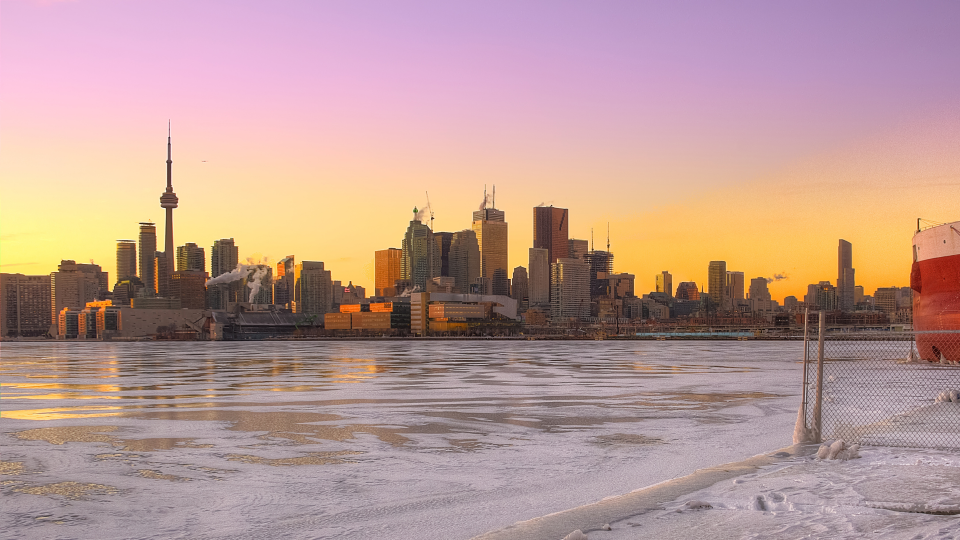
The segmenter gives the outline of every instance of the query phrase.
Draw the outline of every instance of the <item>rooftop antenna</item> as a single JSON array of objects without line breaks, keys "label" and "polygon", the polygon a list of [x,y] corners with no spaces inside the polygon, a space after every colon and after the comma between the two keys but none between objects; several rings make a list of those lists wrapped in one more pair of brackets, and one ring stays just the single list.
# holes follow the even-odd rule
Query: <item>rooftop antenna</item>
[{"label": "rooftop antenna", "polygon": [[609,254],[610,250],[610,226],[608,221],[607,240],[607,251]]},{"label": "rooftop antenna", "polygon": [[593,228],[591,228],[591,251],[594,251],[595,247],[594,240]]},{"label": "rooftop antenna", "polygon": [[495,198],[495,185],[493,185],[492,202],[492,208],[495,209],[496,209]]},{"label": "rooftop antenna", "polygon": [[426,195],[428,204],[427,208],[429,209],[430,213],[430,219],[431,223],[430,228],[432,232],[434,229],[434,212],[432,208],[432,204],[430,203],[428,190],[427,192],[426,190]]}]

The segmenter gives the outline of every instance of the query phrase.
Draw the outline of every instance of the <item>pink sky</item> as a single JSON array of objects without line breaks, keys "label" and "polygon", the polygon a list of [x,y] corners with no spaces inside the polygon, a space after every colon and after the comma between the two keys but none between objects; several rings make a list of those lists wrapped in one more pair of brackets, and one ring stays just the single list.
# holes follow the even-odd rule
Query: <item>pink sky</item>
[{"label": "pink sky", "polygon": [[[165,121],[174,120],[174,185],[181,202],[176,214],[177,245],[191,240],[208,248],[216,238],[235,236],[242,253],[325,261],[338,279],[370,286],[373,250],[398,246],[413,206],[422,204],[429,189],[440,231],[465,229],[486,185],[497,184],[498,202],[510,221],[510,266],[524,265],[531,242],[532,206],[544,202],[571,208],[571,235],[583,238],[612,221],[619,270],[637,273],[640,293],[653,287],[653,274],[666,269],[685,279],[703,281],[709,259],[727,259],[729,268],[761,276],[796,267],[789,283],[778,284],[780,294],[797,294],[810,282],[835,279],[836,239],[854,237],[854,263],[868,287],[907,283],[898,265],[884,265],[892,241],[908,258],[911,221],[920,216],[948,222],[960,218],[957,208],[936,206],[958,195],[956,111],[960,105],[960,4],[953,2],[653,3],[623,2],[187,2],[2,0],[0,34],[0,258],[3,272],[47,273],[63,258],[94,259],[113,274],[113,240],[135,236],[137,221],[162,218],[157,199],[164,186]],[[715,221],[756,211],[758,228],[782,219],[795,224],[811,219],[807,199],[780,191],[783,181],[813,182],[821,200],[833,199],[854,176],[875,168],[877,177],[933,175],[945,181],[913,188],[887,181],[883,197],[913,201],[890,206],[881,228],[849,197],[847,208],[865,219],[813,232],[795,226],[804,253],[783,253],[742,227],[723,231],[725,251],[700,231],[717,227],[697,222],[709,208]],[[919,152],[864,161],[864,148],[889,148],[920,146]],[[682,242],[661,240],[683,229]],[[862,190],[865,201],[880,195]]]}]

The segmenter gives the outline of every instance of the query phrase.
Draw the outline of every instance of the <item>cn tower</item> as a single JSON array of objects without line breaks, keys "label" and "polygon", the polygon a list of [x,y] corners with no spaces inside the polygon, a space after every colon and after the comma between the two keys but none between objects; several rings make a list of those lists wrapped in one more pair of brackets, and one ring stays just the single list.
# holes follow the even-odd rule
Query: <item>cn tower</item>
[{"label": "cn tower", "polygon": [[[169,291],[169,281],[174,271],[174,261],[175,255],[173,233],[173,209],[178,207],[178,199],[172,188],[172,156],[170,124],[168,121],[168,138],[166,168],[166,172],[167,184],[165,192],[160,196],[160,206],[166,210],[165,236],[164,251],[164,260],[167,267],[166,277],[167,283],[164,284],[165,293]],[[158,295],[161,291],[157,291]]]}]

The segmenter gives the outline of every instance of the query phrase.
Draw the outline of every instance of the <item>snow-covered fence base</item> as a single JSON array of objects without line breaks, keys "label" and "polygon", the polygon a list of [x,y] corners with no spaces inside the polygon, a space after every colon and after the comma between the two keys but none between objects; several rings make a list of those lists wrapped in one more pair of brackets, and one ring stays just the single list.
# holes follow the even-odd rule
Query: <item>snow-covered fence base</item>
[{"label": "snow-covered fence base", "polygon": [[[960,364],[940,351],[960,350],[960,332],[926,332],[920,337],[925,346],[925,353],[917,348],[917,333],[825,334],[823,344],[822,400],[819,404],[820,418],[820,439],[824,441],[839,439],[851,444],[929,448],[960,448]],[[819,341],[814,337],[807,341],[806,425],[813,429],[816,424]]]}]

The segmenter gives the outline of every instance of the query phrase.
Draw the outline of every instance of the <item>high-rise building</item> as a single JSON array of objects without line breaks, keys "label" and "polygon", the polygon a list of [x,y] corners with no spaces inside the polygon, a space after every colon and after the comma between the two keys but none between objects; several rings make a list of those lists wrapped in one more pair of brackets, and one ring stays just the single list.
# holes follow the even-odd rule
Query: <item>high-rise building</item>
[{"label": "high-rise building", "polygon": [[[236,269],[239,262],[239,252],[233,238],[216,240],[211,248],[210,274],[213,278]],[[233,282],[214,285],[207,289],[208,307],[215,309],[226,309],[228,303],[242,301],[239,282]]]},{"label": "high-rise building", "polygon": [[861,304],[864,300],[864,287],[861,285],[854,285],[854,305]]},{"label": "high-rise building", "polygon": [[46,335],[50,330],[52,323],[51,275],[31,275],[0,273],[0,335],[7,337],[37,337]]},{"label": "high-rise building", "polygon": [[832,311],[838,309],[838,297],[836,288],[828,281],[822,281],[817,284],[815,300],[815,304],[820,309],[826,311]]},{"label": "high-rise building", "polygon": [[278,305],[285,306],[293,299],[293,291],[295,264],[295,257],[291,254],[277,262],[276,269],[276,277],[274,281],[274,298],[273,302]]},{"label": "high-rise building", "polygon": [[671,295],[673,294],[672,275],[667,271],[662,271],[661,273],[656,275],[655,292],[664,293]]},{"label": "high-rise building", "polygon": [[146,296],[154,296],[156,292],[155,255],[157,246],[156,229],[155,224],[151,222],[140,222],[139,237],[139,276],[146,290]]},{"label": "high-rise building", "polygon": [[708,268],[708,294],[714,309],[729,309],[729,303],[726,298],[727,282],[727,274],[725,261],[710,261]]},{"label": "high-rise building", "polygon": [[413,285],[422,291],[426,291],[428,282],[439,275],[440,267],[440,262],[436,244],[431,229],[417,218],[418,210],[414,207],[414,218],[410,222],[403,241],[401,259],[401,279],[408,279],[412,281]]},{"label": "high-rise building", "polygon": [[491,289],[490,294],[509,296],[508,259],[508,225],[505,221],[505,212],[492,208],[484,208],[473,213],[473,222],[472,229],[476,234],[481,256],[481,275],[489,280]]},{"label": "high-rise building", "polygon": [[737,271],[727,271],[726,274],[727,278],[726,289],[726,298],[733,306],[745,299],[745,277],[743,272]]},{"label": "high-rise building", "polygon": [[165,298],[171,297],[170,282],[171,277],[168,273],[169,266],[167,263],[167,253],[158,251],[154,254],[154,269],[155,281],[154,286],[158,296]]},{"label": "high-rise building", "polygon": [[176,258],[176,268],[180,271],[197,271],[206,272],[206,267],[205,250],[194,243],[188,243],[184,245],[177,247]]},{"label": "high-rise building", "polygon": [[533,243],[533,248],[544,249],[548,250],[548,263],[553,264],[560,258],[565,258],[569,257],[568,209],[539,206],[534,208]]},{"label": "high-rise building", "polygon": [[321,315],[332,311],[333,301],[332,281],[330,271],[324,269],[324,263],[317,261],[303,261],[295,266],[294,278],[295,282],[292,306],[294,313],[299,313],[307,315]]},{"label": "high-rise building", "polygon": [[542,248],[529,248],[529,257],[528,295],[530,307],[539,307],[544,308],[550,305],[550,300],[551,266],[549,260],[549,250]]},{"label": "high-rise building", "polygon": [[452,232],[433,232],[433,238],[436,243],[437,253],[440,258],[440,271],[439,276],[452,276],[449,263],[449,256],[453,234]]},{"label": "high-rise building", "polygon": [[186,309],[204,309],[206,306],[206,289],[205,285],[208,275],[205,271],[197,270],[178,270],[172,274],[170,281],[170,298],[179,299],[181,308]]},{"label": "high-rise building", "polygon": [[885,288],[877,288],[874,294],[874,303],[877,309],[889,315],[894,313],[898,310],[897,299],[899,295],[899,289],[896,287],[887,287]]},{"label": "high-rise building", "polygon": [[136,245],[135,241],[129,240],[117,240],[116,252],[117,262],[116,274],[118,282],[135,277],[137,277],[137,262]]},{"label": "high-rise building", "polygon": [[587,240],[573,239],[569,239],[568,244],[568,258],[583,259],[589,250],[589,244]]},{"label": "high-rise building", "polygon": [[101,271],[99,265],[93,264],[78,264],[72,260],[62,260],[56,272],[51,273],[50,277],[51,291],[51,321],[59,320],[59,313],[63,308],[78,309],[83,309],[87,302],[99,301],[100,293],[107,291],[107,273]]},{"label": "high-rise building", "polygon": [[519,266],[514,269],[512,278],[511,289],[511,297],[517,300],[519,308],[522,310],[527,310],[529,296],[528,289],[528,275],[525,267]]},{"label": "high-rise building", "polygon": [[677,287],[675,297],[677,300],[694,301],[700,301],[700,293],[695,282],[681,282]]},{"label": "high-rise building", "polygon": [[608,278],[609,284],[610,296],[614,299],[620,299],[635,296],[635,275],[627,273],[619,273],[615,274],[610,274]]},{"label": "high-rise building", "polygon": [[472,230],[468,229],[454,233],[452,238],[449,257],[450,271],[450,276],[454,278],[454,291],[461,294],[470,294],[471,285],[476,283],[477,278],[481,277],[481,260],[479,244],[476,233]]},{"label": "high-rise building", "polygon": [[551,316],[556,319],[571,318],[581,319],[589,317],[591,300],[590,293],[590,282],[591,268],[589,264],[579,259],[561,258],[555,263],[551,265]]},{"label": "high-rise building", "polygon": [[389,248],[385,250],[379,250],[375,252],[375,296],[395,296],[397,293],[395,288],[395,284],[397,280],[401,279],[402,253],[401,249],[393,248]]},{"label": "high-rise building", "polygon": [[593,250],[586,253],[582,261],[588,263],[590,270],[590,297],[593,299],[609,296],[609,283],[608,276],[612,273],[613,267],[613,254],[608,251],[597,250]]},{"label": "high-rise building", "polygon": [[772,299],[768,289],[768,282],[766,278],[761,277],[751,279],[749,291],[749,305],[752,312],[767,312],[772,311],[773,307]]},{"label": "high-rise building", "polygon": [[846,240],[840,239],[838,249],[838,277],[837,282],[838,308],[842,310],[849,311],[853,310],[855,305],[855,271],[852,265],[852,244]]},{"label": "high-rise building", "polygon": [[159,296],[169,296],[170,278],[175,270],[174,265],[173,209],[178,207],[178,199],[172,188],[172,151],[170,127],[168,122],[168,138],[166,168],[167,187],[160,198],[160,205],[166,212],[164,255],[163,260],[164,266],[163,271],[158,273],[159,278],[157,291],[166,291]]}]

